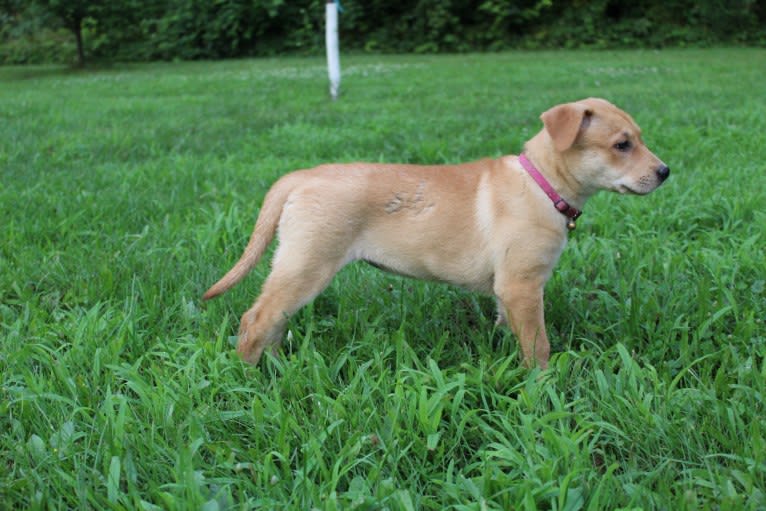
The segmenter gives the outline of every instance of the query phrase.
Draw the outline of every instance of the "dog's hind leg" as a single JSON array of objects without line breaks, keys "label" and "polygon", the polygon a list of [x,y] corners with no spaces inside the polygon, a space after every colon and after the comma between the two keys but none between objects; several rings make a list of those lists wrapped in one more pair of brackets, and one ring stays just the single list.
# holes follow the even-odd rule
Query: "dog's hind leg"
[{"label": "dog's hind leg", "polygon": [[498,326],[508,325],[508,321],[505,306],[500,299],[496,296],[496,301],[497,315],[495,325]]},{"label": "dog's hind leg", "polygon": [[280,344],[288,318],[322,291],[330,282],[342,265],[336,260],[323,258],[315,252],[309,254],[303,246],[303,252],[294,251],[290,253],[286,250],[288,246],[282,245],[274,257],[272,272],[264,283],[261,294],[251,308],[243,314],[241,319],[237,351],[245,361],[256,365],[266,347],[276,350]]}]

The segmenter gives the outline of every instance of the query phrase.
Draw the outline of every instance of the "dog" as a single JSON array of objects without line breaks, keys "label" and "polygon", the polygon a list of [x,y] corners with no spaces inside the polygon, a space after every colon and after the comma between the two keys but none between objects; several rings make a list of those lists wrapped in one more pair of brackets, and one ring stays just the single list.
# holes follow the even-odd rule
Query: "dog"
[{"label": "dog", "polygon": [[452,165],[429,165],[357,163],[324,165],[284,175],[268,191],[250,239],[239,261],[202,296],[205,301],[233,287],[253,268],[278,232],[279,243],[272,260],[272,269],[256,302],[241,318],[237,351],[246,362],[257,363],[266,347],[277,350],[289,316],[317,296],[341,268],[352,261],[363,260],[376,267],[404,276],[441,281],[495,296],[498,306],[498,323],[509,324],[519,343],[525,365],[546,368],[551,351],[544,324],[543,290],[587,199],[600,189],[642,195],[654,190],[670,175],[669,167],[649,150],[641,139],[641,130],[631,116],[604,99],[590,98],[552,107],[540,116],[544,128],[525,144],[523,154]]}]

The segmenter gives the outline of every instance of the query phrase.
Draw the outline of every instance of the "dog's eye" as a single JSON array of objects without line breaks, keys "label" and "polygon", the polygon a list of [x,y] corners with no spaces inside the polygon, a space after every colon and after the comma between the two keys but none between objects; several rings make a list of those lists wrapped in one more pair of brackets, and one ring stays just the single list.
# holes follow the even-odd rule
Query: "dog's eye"
[{"label": "dog's eye", "polygon": [[631,149],[632,145],[630,141],[628,140],[624,140],[626,141],[619,142],[614,145],[614,147],[618,150],[622,152],[625,152]]}]

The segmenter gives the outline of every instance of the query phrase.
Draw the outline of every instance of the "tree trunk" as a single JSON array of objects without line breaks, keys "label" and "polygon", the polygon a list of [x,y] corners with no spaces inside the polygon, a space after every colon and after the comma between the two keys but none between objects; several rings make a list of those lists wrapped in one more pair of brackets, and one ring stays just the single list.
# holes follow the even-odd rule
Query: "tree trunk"
[{"label": "tree trunk", "polygon": [[85,66],[85,59],[82,36],[82,19],[78,18],[73,21],[72,30],[75,36],[77,45],[77,58],[78,56],[77,65],[81,68]]}]

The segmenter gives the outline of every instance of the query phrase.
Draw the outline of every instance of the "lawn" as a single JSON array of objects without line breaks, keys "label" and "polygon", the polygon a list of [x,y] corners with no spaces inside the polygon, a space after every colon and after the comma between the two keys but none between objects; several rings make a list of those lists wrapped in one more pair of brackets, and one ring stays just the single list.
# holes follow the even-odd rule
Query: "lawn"
[{"label": "lawn", "polygon": [[[50,67],[0,67],[0,509],[227,509],[477,509],[766,509],[766,239],[766,143],[765,49],[718,50],[512,53],[450,56],[346,56],[341,100],[329,102],[323,60],[298,58],[115,66],[86,72]],[[514,153],[541,127],[538,114],[555,104],[588,96],[604,96],[630,112],[643,129],[645,142],[673,169],[669,182],[645,198],[603,193],[591,199],[546,290],[546,318],[554,354],[548,371],[520,369],[517,344],[511,332],[494,326],[494,300],[452,287],[391,276],[359,263],[346,267],[323,294],[292,318],[283,351],[254,368],[240,362],[231,344],[241,313],[252,303],[269,268],[264,261],[231,293],[205,304],[199,296],[239,258],[267,188],[283,173],[329,161],[455,162]]]}]

